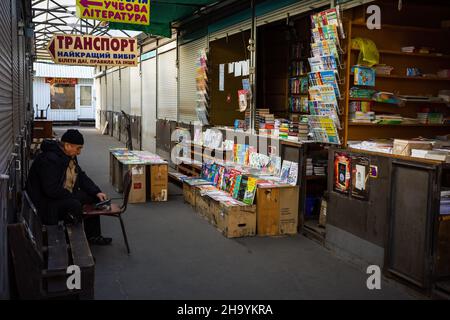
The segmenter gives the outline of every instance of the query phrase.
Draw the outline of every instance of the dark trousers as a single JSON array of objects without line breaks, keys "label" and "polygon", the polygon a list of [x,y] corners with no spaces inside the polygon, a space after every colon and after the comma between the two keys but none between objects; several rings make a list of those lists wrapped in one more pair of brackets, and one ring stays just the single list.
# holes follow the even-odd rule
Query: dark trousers
[{"label": "dark trousers", "polygon": [[[99,201],[96,197],[92,197],[85,192],[81,190],[74,192],[74,198],[70,199],[52,201],[48,203],[48,215],[43,220],[44,224],[53,225],[57,224],[60,220],[67,221],[69,216],[70,215],[81,220],[83,205],[95,203]],[[84,219],[84,227],[87,238],[97,237],[101,235],[100,216],[95,216]]]}]

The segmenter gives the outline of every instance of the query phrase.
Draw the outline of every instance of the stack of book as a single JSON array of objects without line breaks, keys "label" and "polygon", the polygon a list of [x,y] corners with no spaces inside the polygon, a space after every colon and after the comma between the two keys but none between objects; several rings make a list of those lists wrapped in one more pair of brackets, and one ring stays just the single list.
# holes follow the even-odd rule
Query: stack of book
[{"label": "stack of book", "polygon": [[414,53],[415,51],[415,47],[413,46],[408,46],[406,47],[402,47],[401,50],[402,52],[407,53]]},{"label": "stack of book", "polygon": [[399,115],[376,115],[375,120],[376,123],[381,124],[401,124],[403,121],[403,117]]},{"label": "stack of book", "polygon": [[313,162],[313,171],[314,175],[319,176],[325,176],[326,174],[327,164],[328,164],[327,160],[315,160],[317,161]]},{"label": "stack of book", "polygon": [[298,139],[301,140],[308,140],[309,128],[308,122],[302,121],[298,123]]},{"label": "stack of book", "polygon": [[369,123],[373,122],[376,118],[376,116],[374,112],[365,112],[358,111],[350,113],[350,118],[352,122],[358,122]]},{"label": "stack of book", "polygon": [[279,134],[279,138],[282,139],[288,139],[289,135],[289,130],[290,124],[289,126],[289,121],[284,119],[280,119]]},{"label": "stack of book", "polygon": [[427,124],[442,124],[444,121],[444,115],[441,113],[419,113],[418,112],[417,117],[420,123]]},{"label": "stack of book", "polygon": [[273,130],[274,128],[274,119],[275,121],[274,115],[270,113],[269,109],[257,109],[256,112],[255,125],[255,129],[260,129]]},{"label": "stack of book", "polygon": [[289,129],[288,136],[291,137],[298,138],[299,132],[299,124],[298,120],[294,121],[290,121],[289,124]]},{"label": "stack of book", "polygon": [[307,158],[306,163],[306,176],[312,176],[314,172],[313,162],[312,158]]}]

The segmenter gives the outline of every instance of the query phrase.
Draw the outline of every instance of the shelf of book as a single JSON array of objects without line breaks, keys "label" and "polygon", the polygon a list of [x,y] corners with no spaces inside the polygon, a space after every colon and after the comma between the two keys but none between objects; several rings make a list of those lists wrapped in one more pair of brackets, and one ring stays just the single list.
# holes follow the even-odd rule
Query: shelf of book
[{"label": "shelf of book", "polygon": [[[450,78],[438,77],[438,72],[450,68],[450,46],[441,40],[447,35],[449,30],[418,26],[413,25],[422,23],[418,20],[408,18],[419,13],[414,10],[394,20],[390,17],[394,24],[383,24],[379,30],[371,30],[367,28],[365,12],[360,8],[353,8],[349,14],[350,19],[346,25],[347,40],[342,44],[346,49],[345,55],[347,76],[349,80],[345,89],[345,108],[341,117],[343,125],[344,147],[350,140],[364,140],[390,138],[410,139],[420,136],[431,138],[448,134],[450,125],[444,123],[440,124],[412,123],[384,124],[361,122],[352,122],[350,113],[354,110],[358,111],[359,103],[371,103],[367,111],[371,111],[378,115],[395,113],[405,118],[416,118],[416,113],[442,113],[445,120],[450,114],[445,107],[449,104],[436,98],[441,91],[447,89],[450,82]],[[393,68],[393,74],[375,74],[375,87],[357,86],[352,67],[358,65],[358,55],[361,49],[353,48],[351,39],[362,38],[372,40],[377,47],[380,57],[379,63]],[[400,97],[409,95],[412,99],[401,99],[398,105],[374,100],[370,98],[359,98],[350,96],[351,87],[369,88],[379,92],[391,92]],[[425,76],[406,76],[407,68],[418,68]],[[416,52],[404,52],[400,49],[404,47],[410,47],[417,48]],[[431,97],[435,100],[414,99],[414,96]],[[430,53],[419,52],[420,49],[429,50]],[[392,41],[386,42],[386,37]],[[392,112],[388,107],[392,106]]]},{"label": "shelf of book", "polygon": [[[450,78],[434,77],[426,76],[428,77],[420,76],[412,76],[392,75],[378,75],[377,73],[376,78],[379,79],[389,79],[408,80],[413,80],[432,81],[445,82],[450,81]],[[353,73],[349,74],[353,77],[354,75]]]},{"label": "shelf of book", "polygon": [[[411,57],[429,58],[436,59],[450,59],[450,55],[446,54],[425,53],[412,53],[393,50],[387,50],[379,49],[378,52],[383,55],[395,55]],[[352,49],[352,52],[359,53],[361,49]]]},{"label": "shelf of book", "polygon": [[450,124],[423,124],[419,123],[415,124],[402,123],[398,124],[379,124],[375,123],[357,122],[349,122],[349,126],[362,126],[381,127],[393,126],[396,127],[445,127],[450,127]]},{"label": "shelf of book", "polygon": [[[415,26],[399,25],[385,24],[381,25],[381,30],[386,30],[400,32],[419,32],[440,33],[446,33],[450,32],[450,29],[439,28],[419,27]],[[364,28],[368,28],[366,23],[354,22],[353,24],[352,22],[352,27]]]}]

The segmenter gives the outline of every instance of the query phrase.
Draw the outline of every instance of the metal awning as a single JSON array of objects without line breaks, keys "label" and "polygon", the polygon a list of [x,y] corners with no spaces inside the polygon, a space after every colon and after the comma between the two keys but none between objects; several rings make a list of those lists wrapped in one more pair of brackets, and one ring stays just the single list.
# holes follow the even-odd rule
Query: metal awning
[{"label": "metal awning", "polygon": [[50,56],[47,50],[48,41],[52,38],[53,34],[82,34],[103,35],[115,37],[133,37],[140,33],[136,31],[128,31],[114,30],[110,29],[107,23],[102,23],[101,21],[81,19],[76,17],[76,0],[32,0],[32,22],[34,25],[36,60],[51,60]]},{"label": "metal awning", "polygon": [[171,37],[172,33],[172,22],[179,21],[195,14],[199,14],[207,8],[212,7],[217,4],[225,1],[211,0],[151,0],[150,19],[150,23],[148,26],[124,24],[122,23],[111,23],[111,27],[115,29],[120,29],[139,30],[151,35],[166,37]]}]

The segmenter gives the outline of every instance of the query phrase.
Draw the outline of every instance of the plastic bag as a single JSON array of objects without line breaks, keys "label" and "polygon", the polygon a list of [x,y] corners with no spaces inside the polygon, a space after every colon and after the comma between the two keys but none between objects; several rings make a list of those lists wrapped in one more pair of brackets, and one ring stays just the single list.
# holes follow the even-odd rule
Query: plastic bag
[{"label": "plastic bag", "polygon": [[360,53],[358,59],[358,64],[360,65],[367,66],[371,67],[379,63],[380,59],[379,53],[375,43],[372,40],[364,38],[353,38],[352,41],[352,49],[359,49]]}]

